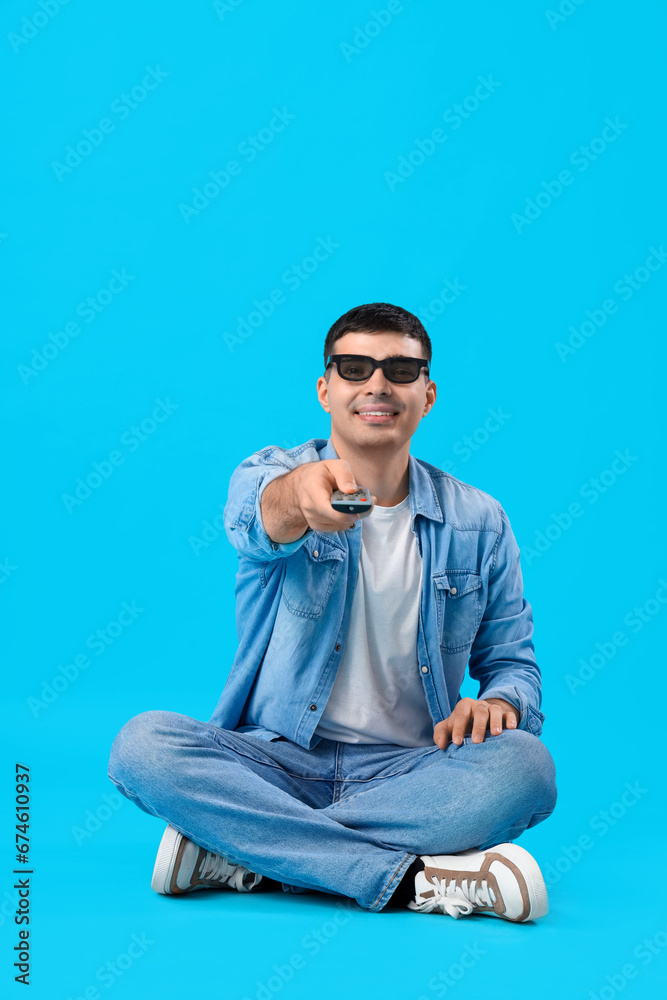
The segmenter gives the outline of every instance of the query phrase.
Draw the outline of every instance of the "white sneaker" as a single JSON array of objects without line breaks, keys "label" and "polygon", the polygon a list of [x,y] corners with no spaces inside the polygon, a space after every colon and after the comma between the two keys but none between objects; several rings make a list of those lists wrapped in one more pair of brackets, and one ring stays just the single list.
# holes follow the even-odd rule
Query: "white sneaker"
[{"label": "white sneaker", "polygon": [[154,891],[164,894],[179,894],[206,888],[230,888],[242,892],[248,892],[261,881],[262,876],[252,872],[242,866],[233,864],[224,857],[208,852],[191,841],[169,824],[164,833],[159,847],[152,878],[151,886]]},{"label": "white sneaker", "polygon": [[521,922],[541,917],[549,911],[546,886],[537,862],[525,849],[512,843],[502,843],[481,851],[473,849],[452,855],[421,856],[426,868],[415,877],[415,900],[408,903],[408,908],[420,912],[440,911],[456,918],[478,912],[499,917],[514,922]]}]

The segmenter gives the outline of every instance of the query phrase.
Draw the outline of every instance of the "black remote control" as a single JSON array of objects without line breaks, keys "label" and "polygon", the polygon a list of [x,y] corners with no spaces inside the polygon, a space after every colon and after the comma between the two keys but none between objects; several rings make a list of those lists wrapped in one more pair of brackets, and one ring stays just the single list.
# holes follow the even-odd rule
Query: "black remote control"
[{"label": "black remote control", "polygon": [[333,509],[342,513],[352,513],[364,517],[371,513],[372,505],[372,501],[369,491],[363,489],[359,489],[354,492],[346,493],[340,490],[335,490],[331,496],[331,502]]}]

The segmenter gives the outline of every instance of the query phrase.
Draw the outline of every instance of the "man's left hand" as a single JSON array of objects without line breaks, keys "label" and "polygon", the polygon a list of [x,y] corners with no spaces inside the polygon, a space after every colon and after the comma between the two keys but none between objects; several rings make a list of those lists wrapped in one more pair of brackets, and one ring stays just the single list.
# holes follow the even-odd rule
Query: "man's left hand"
[{"label": "man's left hand", "polygon": [[516,729],[520,720],[520,712],[508,702],[498,698],[478,700],[470,698],[464,698],[459,701],[451,714],[435,726],[433,734],[434,741],[441,749],[445,749],[450,739],[456,745],[462,744],[465,733],[472,731],[472,741],[477,743],[484,741],[485,733],[488,727],[493,735],[499,734],[504,726],[509,729]]}]

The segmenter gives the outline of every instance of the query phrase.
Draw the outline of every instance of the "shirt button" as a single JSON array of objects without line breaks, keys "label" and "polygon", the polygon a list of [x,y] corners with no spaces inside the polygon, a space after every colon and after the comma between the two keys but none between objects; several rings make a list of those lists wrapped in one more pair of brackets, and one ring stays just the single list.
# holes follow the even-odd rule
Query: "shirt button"
[{"label": "shirt button", "polygon": [[318,709],[317,708],[316,704],[311,704],[310,706],[310,710],[314,711],[314,710]]},{"label": "shirt button", "polygon": [[277,550],[278,548],[278,544],[272,542],[272,548],[273,550]]},{"label": "shirt button", "polygon": [[422,673],[428,673],[428,667],[426,666],[422,666],[421,669]]},{"label": "shirt button", "polygon": [[314,550],[313,553],[313,555],[316,559],[319,555],[319,551],[318,550]]},{"label": "shirt button", "polygon": [[457,589],[456,587],[452,587],[450,591],[451,594],[454,595],[457,593]]},{"label": "shirt button", "polygon": [[336,644],[335,649],[335,651],[339,651],[341,647],[340,644]]}]

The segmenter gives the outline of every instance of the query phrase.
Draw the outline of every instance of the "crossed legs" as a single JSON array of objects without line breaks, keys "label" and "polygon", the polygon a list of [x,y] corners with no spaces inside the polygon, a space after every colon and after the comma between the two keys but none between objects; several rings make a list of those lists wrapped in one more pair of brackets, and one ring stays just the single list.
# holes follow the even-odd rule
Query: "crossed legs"
[{"label": "crossed legs", "polygon": [[143,810],[164,820],[202,848],[297,890],[315,890],[353,897],[364,909],[379,910],[385,906],[411,863],[421,854],[449,854],[510,840],[548,817],[556,803],[555,768],[548,750],[538,738],[522,730],[508,730],[474,745],[468,736],[462,746],[405,748],[386,744],[339,744],[324,739],[310,751],[286,740],[267,741],[170,712],[150,711],[134,717],[120,730],[111,750],[108,774],[120,791]]}]

